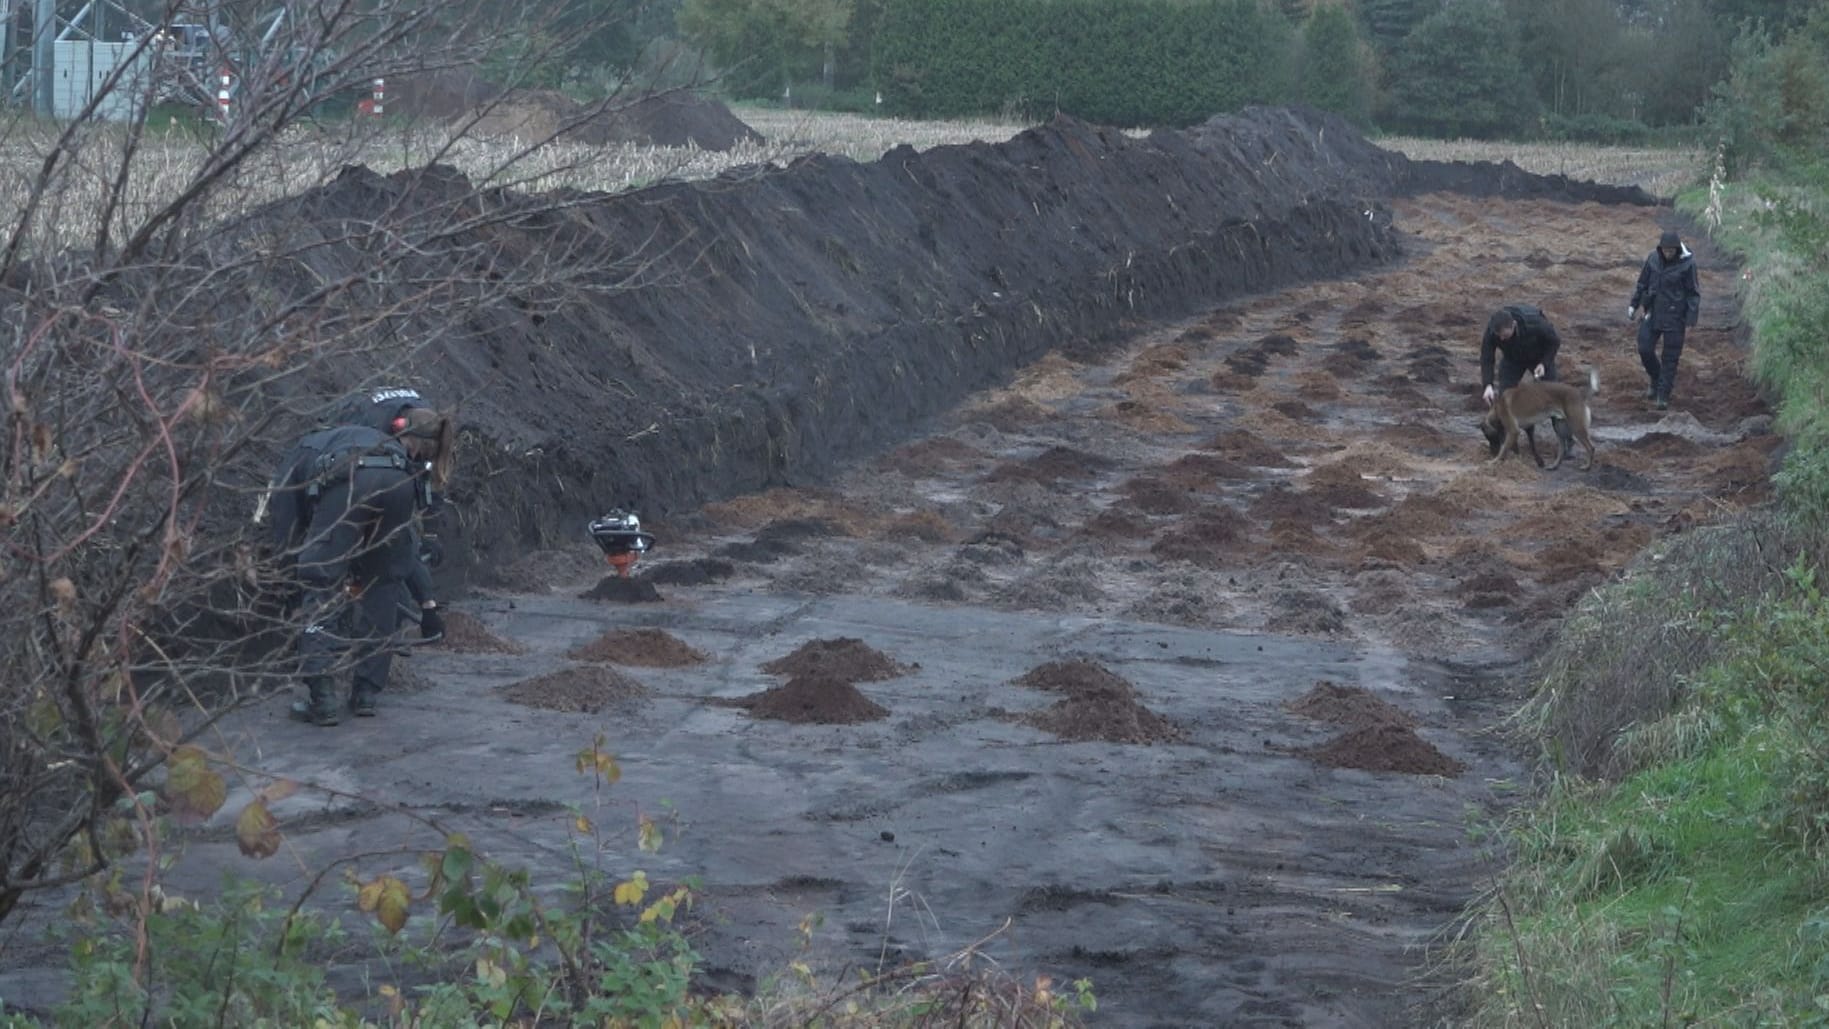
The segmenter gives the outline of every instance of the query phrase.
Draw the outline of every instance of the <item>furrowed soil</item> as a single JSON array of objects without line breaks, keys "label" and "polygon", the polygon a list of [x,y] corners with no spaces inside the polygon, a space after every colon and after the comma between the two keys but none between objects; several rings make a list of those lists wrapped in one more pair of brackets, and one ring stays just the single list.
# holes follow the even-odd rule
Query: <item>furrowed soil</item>
[{"label": "furrowed soil", "polygon": [[[770,338],[767,367],[731,375],[798,387],[737,395],[723,410],[754,435],[697,427],[614,445],[653,420],[642,410],[471,495],[496,544],[469,569],[484,587],[457,603],[502,647],[414,648],[410,692],[384,693],[380,716],[321,731],[287,722],[280,699],[224,723],[279,775],[339,784],[337,799],[297,795],[275,805],[296,864],[242,862],[228,831],[239,797],[189,847],[171,889],[211,890],[224,867],[295,888],[325,862],[411,828],[351,796],[378,795],[462,826],[479,847],[555,883],[567,876],[576,805],[677,812],[659,855],[613,847],[609,868],[704,884],[687,925],[715,983],[748,988],[802,959],[836,990],[857,968],[943,958],[975,943],[1018,975],[1094,979],[1102,1026],[1407,1025],[1453,1020],[1458,969],[1441,946],[1445,931],[1504,859],[1468,827],[1504,814],[1529,772],[1495,729],[1514,705],[1519,671],[1572,606],[1658,538],[1765,499],[1778,439],[1745,373],[1724,259],[1699,240],[1704,301],[1669,412],[1649,410],[1623,304],[1669,210],[1509,170],[1407,165],[1330,122],[1260,115],[1141,143],[1071,125],[932,157],[894,152],[879,167],[813,162],[796,174],[830,180],[823,204],[801,179],[756,188],[799,212],[791,234],[730,211],[712,260],[735,281],[793,274],[832,335]],[[1490,309],[1509,300],[1541,303],[1562,330],[1564,378],[1598,369],[1593,470],[1490,461],[1479,431],[1478,338]],[[619,605],[580,597],[605,571],[578,539],[582,518],[633,497],[670,527],[635,571],[655,602]],[[644,667],[637,685],[566,657],[661,637],[706,659]],[[760,316],[734,296],[677,313],[641,298],[656,339],[689,319],[716,338]],[[881,245],[915,254],[901,279],[844,234],[860,208],[902,212]],[[761,248],[772,233],[804,240],[800,272],[744,264],[737,238]],[[573,763],[600,733],[624,772],[606,802]],[[586,375],[550,367],[530,387],[564,411],[592,396]],[[532,443],[504,398],[476,402],[484,432]],[[669,398],[682,411],[728,386],[714,361]],[[512,339],[501,346],[505,381],[527,381]],[[419,879],[413,856],[362,870]],[[1169,255],[1170,221],[1203,256]],[[352,962],[335,973],[352,990],[371,973]],[[795,927],[822,915],[804,953]],[[818,247],[839,238],[855,266]]]}]

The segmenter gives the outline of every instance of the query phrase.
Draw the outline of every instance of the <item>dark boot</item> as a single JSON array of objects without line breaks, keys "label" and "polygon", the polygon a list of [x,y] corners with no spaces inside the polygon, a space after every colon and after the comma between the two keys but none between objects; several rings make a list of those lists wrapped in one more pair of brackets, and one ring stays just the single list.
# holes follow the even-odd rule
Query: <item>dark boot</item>
[{"label": "dark boot", "polygon": [[309,699],[296,701],[291,706],[289,714],[292,719],[319,726],[334,726],[340,723],[340,714],[335,700],[333,683],[327,678],[319,676],[306,679]]},{"label": "dark boot", "polygon": [[358,681],[353,684],[349,700],[349,709],[356,717],[374,717],[377,712],[377,697],[379,690],[368,684]]},{"label": "dark boot", "polygon": [[1660,411],[1669,409],[1669,397],[1667,393],[1659,392],[1655,396],[1655,408]]},{"label": "dark boot", "polygon": [[1652,379],[1649,384],[1644,398],[1648,403],[1656,400],[1658,396],[1658,384],[1656,379]]}]

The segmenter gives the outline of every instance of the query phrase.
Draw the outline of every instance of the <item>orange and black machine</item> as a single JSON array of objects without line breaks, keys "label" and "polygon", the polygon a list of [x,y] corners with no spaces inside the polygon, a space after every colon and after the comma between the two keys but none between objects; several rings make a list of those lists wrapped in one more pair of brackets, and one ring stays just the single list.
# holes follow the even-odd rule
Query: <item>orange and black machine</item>
[{"label": "orange and black machine", "polygon": [[589,533],[605,554],[609,565],[622,577],[627,578],[632,568],[641,557],[655,545],[655,536],[642,530],[639,518],[635,513],[617,509],[589,522]]}]

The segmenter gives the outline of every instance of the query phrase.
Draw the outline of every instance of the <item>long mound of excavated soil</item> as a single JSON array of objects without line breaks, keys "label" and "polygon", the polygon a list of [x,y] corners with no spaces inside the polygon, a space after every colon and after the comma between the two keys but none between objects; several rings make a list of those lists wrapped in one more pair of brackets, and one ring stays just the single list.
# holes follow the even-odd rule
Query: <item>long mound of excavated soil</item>
[{"label": "long mound of excavated soil", "polygon": [[859,639],[844,637],[809,641],[789,654],[765,663],[760,667],[767,673],[794,677],[831,678],[850,683],[887,680],[907,674],[912,669],[897,662]]}]

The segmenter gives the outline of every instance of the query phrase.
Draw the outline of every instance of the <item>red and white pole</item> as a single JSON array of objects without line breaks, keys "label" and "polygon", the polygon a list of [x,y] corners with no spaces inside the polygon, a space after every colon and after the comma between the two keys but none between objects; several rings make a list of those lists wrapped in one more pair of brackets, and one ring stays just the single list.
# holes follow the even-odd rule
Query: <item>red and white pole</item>
[{"label": "red and white pole", "polygon": [[383,116],[384,110],[385,88],[385,78],[377,76],[373,81],[372,112],[374,117],[379,118]]},{"label": "red and white pole", "polygon": [[217,111],[220,121],[225,125],[229,123],[231,112],[231,89],[232,79],[230,67],[224,65],[219,70],[219,81],[217,95]]}]

